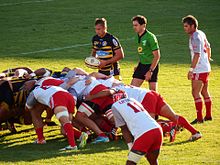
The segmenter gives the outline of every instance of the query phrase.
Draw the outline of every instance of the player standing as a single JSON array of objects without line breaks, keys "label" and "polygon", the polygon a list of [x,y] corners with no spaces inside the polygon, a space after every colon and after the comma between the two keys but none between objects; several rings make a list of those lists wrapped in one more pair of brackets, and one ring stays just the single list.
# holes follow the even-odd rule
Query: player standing
[{"label": "player standing", "polygon": [[147,30],[146,26],[147,24],[147,20],[144,16],[138,15],[132,18],[134,31],[138,34],[136,38],[136,40],[138,48],[137,48],[140,61],[139,62],[137,67],[135,67],[133,77],[131,84],[131,85],[135,86],[140,87],[144,81],[145,80],[149,82],[149,88],[156,91],[157,89],[157,78],[159,70],[159,66],[160,52],[158,42],[156,37],[154,34]]},{"label": "player standing", "polygon": [[95,21],[95,28],[96,34],[92,39],[93,48],[92,51],[92,56],[96,57],[101,60],[101,64],[99,66],[99,72],[108,76],[109,75],[114,75],[115,78],[120,80],[121,79],[120,74],[120,68],[119,63],[118,61],[123,58],[124,58],[124,53],[122,48],[120,44],[118,39],[111,34],[107,32],[107,22],[105,18],[97,18]]},{"label": "player standing", "polygon": [[212,120],[212,102],[208,89],[208,78],[211,71],[210,61],[211,57],[211,50],[210,45],[206,37],[205,33],[200,30],[198,30],[198,23],[197,19],[193,16],[192,15],[188,15],[182,19],[184,30],[188,35],[189,33],[189,47],[191,54],[191,66],[188,73],[188,79],[192,81],[192,93],[195,103],[196,110],[197,114],[197,118],[191,123],[193,124],[198,123],[202,123],[203,121],[202,109],[203,105],[202,99],[201,97],[203,96],[206,108],[206,115],[204,119],[205,121],[208,120]]}]

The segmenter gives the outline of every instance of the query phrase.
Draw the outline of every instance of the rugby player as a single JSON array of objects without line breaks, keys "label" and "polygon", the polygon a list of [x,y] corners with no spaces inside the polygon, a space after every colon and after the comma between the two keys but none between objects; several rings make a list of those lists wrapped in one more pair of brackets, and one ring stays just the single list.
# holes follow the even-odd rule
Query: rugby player
[{"label": "rugby player", "polygon": [[[211,59],[211,48],[209,43],[204,32],[198,29],[198,23],[197,19],[193,16],[192,15],[188,15],[182,19],[184,30],[189,36],[189,47],[191,54],[191,65],[187,76],[188,76],[189,81],[190,79],[192,83],[192,93],[194,100],[196,109],[197,117],[192,123],[193,124],[199,123],[203,123],[203,121],[212,120],[212,100],[208,90],[208,86],[209,80],[208,82],[209,75],[211,71],[210,61]],[[202,108],[203,106],[202,96],[205,103],[206,111],[206,115],[203,120]]]},{"label": "rugby player", "polygon": [[91,55],[100,59],[101,63],[100,63],[98,72],[102,73],[108,76],[111,75],[115,76],[115,78],[120,80],[121,79],[120,72],[119,59],[120,61],[123,57],[124,59],[124,53],[122,48],[118,39],[111,34],[107,32],[107,22],[105,18],[97,18],[95,21],[95,28],[96,34],[92,39],[92,44],[93,46]]},{"label": "rugby player", "polygon": [[115,102],[112,106],[112,111],[114,116],[116,127],[120,127],[122,131],[125,140],[128,146],[129,150],[128,156],[126,164],[129,165],[133,165],[137,164],[142,157],[145,156],[150,164],[154,165],[158,164],[157,159],[159,155],[163,139],[162,135],[162,131],[160,126],[148,113],[139,102],[134,99],[130,98],[125,98]]}]

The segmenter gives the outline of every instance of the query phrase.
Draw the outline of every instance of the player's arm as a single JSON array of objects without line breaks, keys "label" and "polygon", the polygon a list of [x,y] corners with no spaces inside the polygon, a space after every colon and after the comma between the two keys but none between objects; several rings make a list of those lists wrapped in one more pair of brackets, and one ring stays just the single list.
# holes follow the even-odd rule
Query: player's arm
[{"label": "player's arm", "polygon": [[105,66],[105,65],[112,64],[124,58],[124,53],[122,48],[120,48],[114,51],[115,53],[115,54],[111,59],[105,60],[101,60],[101,62],[99,66],[99,68],[101,68]]},{"label": "player's arm", "polygon": [[97,72],[93,72],[89,74],[89,76],[93,76],[94,77],[97,79],[107,79],[111,77],[112,76],[107,76],[101,73]]},{"label": "player's arm", "polygon": [[74,68],[73,71],[78,75],[89,75],[88,72],[87,73],[84,69],[80,68]]},{"label": "player's arm", "polygon": [[92,47],[91,56],[95,57],[96,55],[96,50],[93,48]]},{"label": "player's arm", "polygon": [[132,148],[133,140],[133,135],[132,137],[131,133],[128,128],[127,125],[122,126],[120,127],[124,138],[126,143],[127,143],[129,150]]},{"label": "player's arm", "polygon": [[193,76],[193,71],[195,68],[199,60],[201,51],[202,44],[201,39],[197,36],[196,36],[192,39],[191,43],[192,41],[193,53],[194,51],[194,56],[192,60],[190,69],[188,73],[188,79],[191,80]]},{"label": "player's arm", "polygon": [[146,73],[145,78],[147,81],[151,79],[152,73],[158,64],[160,59],[160,52],[158,42],[156,36],[152,36],[150,40],[149,41],[153,56],[154,56],[150,67],[149,71]]},{"label": "player's arm", "polygon": [[59,85],[60,87],[67,90],[79,80],[79,78],[78,77],[75,77],[71,78]]},{"label": "player's arm", "polygon": [[83,98],[87,101],[88,101],[98,98],[103,97],[110,96],[116,93],[116,91],[112,89],[107,89],[103,90],[93,95],[90,95],[90,94],[84,97],[86,98]]},{"label": "player's arm", "polygon": [[190,69],[188,73],[188,80],[191,80],[193,76],[193,71],[196,66],[198,62],[200,57],[200,53],[194,53],[194,56],[192,60]]},{"label": "player's arm", "polygon": [[30,74],[26,74],[24,77],[27,79],[38,76],[45,76],[43,77],[51,76],[49,75],[53,72],[50,70],[45,68],[41,68],[34,71],[34,72]]}]

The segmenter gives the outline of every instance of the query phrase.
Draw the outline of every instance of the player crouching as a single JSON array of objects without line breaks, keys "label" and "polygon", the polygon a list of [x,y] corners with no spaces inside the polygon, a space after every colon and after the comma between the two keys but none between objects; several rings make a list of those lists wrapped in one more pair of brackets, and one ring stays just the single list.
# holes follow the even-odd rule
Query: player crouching
[{"label": "player crouching", "polygon": [[160,125],[152,118],[139,102],[134,99],[130,98],[125,98],[115,102],[112,106],[112,111],[114,116],[116,127],[120,127],[122,131],[123,136],[127,144],[130,151],[129,152],[127,161],[126,165],[133,165],[137,164],[142,157],[145,156],[150,164],[154,165],[158,164],[157,161],[162,143],[163,139],[162,132]]},{"label": "player crouching", "polygon": [[[51,108],[59,121],[61,124],[66,134],[68,141],[69,145],[61,150],[77,150],[77,146],[75,142],[74,135],[75,134],[77,134],[82,140],[79,146],[80,147],[84,147],[85,144],[88,137],[88,135],[84,133],[82,133],[74,129],[71,123],[72,119],[72,116],[74,112],[75,102],[73,96],[65,90],[60,87],[52,86],[44,86],[40,87],[36,87],[29,95],[27,99],[26,106],[30,111],[37,136],[37,140],[34,142],[38,144],[42,144],[46,143],[45,138],[43,134],[43,122],[41,116],[44,110],[41,110],[37,109],[37,102],[41,103],[42,104]],[[81,137],[84,136],[86,137]]]}]

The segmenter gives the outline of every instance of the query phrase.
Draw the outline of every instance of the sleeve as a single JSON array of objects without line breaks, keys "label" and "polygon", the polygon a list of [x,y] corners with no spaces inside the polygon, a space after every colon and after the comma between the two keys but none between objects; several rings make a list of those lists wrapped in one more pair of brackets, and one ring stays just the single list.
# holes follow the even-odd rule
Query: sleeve
[{"label": "sleeve", "polygon": [[112,111],[114,116],[115,124],[116,127],[120,127],[126,125],[126,123],[119,112],[118,112],[116,107],[113,105],[112,107]]},{"label": "sleeve", "polygon": [[194,54],[195,53],[201,53],[202,44],[201,39],[198,35],[197,36],[193,36],[191,40],[191,42]]},{"label": "sleeve", "polygon": [[92,48],[95,49],[96,49],[96,47],[94,43],[95,43],[95,35],[92,39]]},{"label": "sleeve", "polygon": [[116,37],[113,36],[112,39],[112,46],[113,50],[116,50],[121,48],[121,45],[119,41]]},{"label": "sleeve", "polygon": [[37,102],[37,101],[34,95],[33,90],[29,95],[26,102],[26,107],[29,109],[33,108],[33,107]]},{"label": "sleeve", "polygon": [[149,41],[150,47],[152,51],[160,49],[159,48],[159,46],[158,41],[155,35],[153,34],[152,34]]}]

